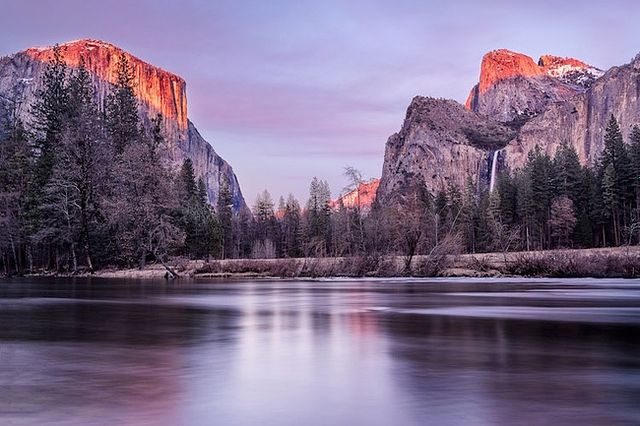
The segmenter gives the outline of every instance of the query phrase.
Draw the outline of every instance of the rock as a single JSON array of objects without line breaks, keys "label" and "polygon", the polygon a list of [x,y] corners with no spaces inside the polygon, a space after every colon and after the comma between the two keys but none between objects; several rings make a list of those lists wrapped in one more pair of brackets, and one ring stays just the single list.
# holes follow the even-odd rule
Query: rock
[{"label": "rock", "polygon": [[410,104],[401,130],[390,137],[387,142],[381,180],[378,195],[383,203],[400,195],[414,184],[421,181],[429,189],[435,191],[446,188],[449,183],[454,184],[462,188],[466,186],[468,178],[472,178],[477,184],[488,185],[489,153],[504,146],[515,137],[516,132],[508,126],[470,111],[456,101],[421,97],[415,97]]},{"label": "rock", "polygon": [[357,188],[355,188],[342,195],[336,199],[331,201],[330,206],[335,209],[339,207],[341,202],[346,208],[354,208],[358,205],[362,211],[369,211],[375,199],[378,188],[380,183],[380,179],[374,178],[367,182],[360,183]]},{"label": "rock", "polygon": [[482,59],[479,82],[470,92],[465,105],[469,109],[500,121],[525,120],[541,112],[552,103],[568,99],[586,90],[596,79],[602,75],[602,71],[573,58],[565,58],[549,55],[542,56],[536,64],[531,57],[504,49],[488,52]]},{"label": "rock", "polygon": [[[237,179],[230,165],[219,156],[208,142],[203,139],[194,126],[188,119],[187,110],[186,83],[181,77],[147,63],[124,51],[133,71],[134,81],[134,92],[139,101],[139,112],[144,125],[150,126],[150,120],[160,113],[163,117],[163,135],[166,141],[163,155],[178,168],[185,158],[191,158],[197,176],[202,177],[207,185],[209,200],[212,204],[216,202],[221,179],[229,180],[234,198],[233,204],[236,211],[246,207]],[[25,122],[31,121],[30,108],[38,91],[42,87],[41,80],[46,64],[53,55],[53,47],[31,48],[12,55],[0,58],[0,119],[5,119],[14,108]],[[97,40],[84,39],[61,44],[60,48],[64,61],[72,68],[79,66],[82,57],[93,78],[96,99],[99,105],[103,105],[112,83],[116,81],[118,59],[123,50],[109,43]]]},{"label": "rock", "polygon": [[416,184],[422,183],[433,192],[442,189],[450,182],[464,188],[470,178],[478,189],[488,187],[494,157],[497,162],[496,174],[506,167],[513,169],[521,167],[525,162],[529,153],[537,146],[552,157],[564,141],[574,146],[583,164],[594,164],[602,153],[604,132],[610,116],[614,114],[626,139],[633,126],[640,123],[640,54],[628,65],[612,68],[605,73],[578,60],[547,55],[542,56],[537,64],[528,56],[500,50],[485,55],[482,63],[480,82],[473,89],[465,107],[454,101],[416,97],[412,101],[400,131],[388,138],[378,196],[383,203]]}]

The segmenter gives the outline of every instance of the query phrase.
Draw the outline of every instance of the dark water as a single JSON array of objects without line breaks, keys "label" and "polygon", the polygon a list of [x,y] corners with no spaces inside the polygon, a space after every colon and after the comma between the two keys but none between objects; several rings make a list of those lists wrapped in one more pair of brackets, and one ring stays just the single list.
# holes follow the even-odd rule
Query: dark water
[{"label": "dark water", "polygon": [[475,280],[389,281],[276,281],[242,282],[203,281],[174,283],[111,280],[29,279],[0,282],[0,425],[214,425],[480,425],[501,424],[540,425],[563,424],[597,425],[640,424],[640,283],[636,281],[596,280],[552,281]]}]

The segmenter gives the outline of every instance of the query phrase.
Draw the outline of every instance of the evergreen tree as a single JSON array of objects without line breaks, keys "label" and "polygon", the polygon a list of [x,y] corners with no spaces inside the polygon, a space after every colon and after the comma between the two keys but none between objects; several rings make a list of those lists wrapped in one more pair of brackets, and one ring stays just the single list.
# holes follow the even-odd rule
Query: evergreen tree
[{"label": "evergreen tree", "polygon": [[[630,165],[632,188],[633,186],[633,204],[634,208],[632,214],[634,224],[640,224],[640,126],[634,126],[630,135],[629,155],[631,166]],[[638,234],[636,239],[640,244],[640,227],[636,226],[638,229]]]},{"label": "evergreen tree", "polygon": [[69,100],[70,106],[68,126],[65,135],[62,156],[57,173],[60,182],[71,185],[75,202],[75,220],[78,224],[77,237],[77,245],[82,247],[87,267],[93,271],[93,257],[94,248],[104,236],[100,234],[102,226],[102,214],[100,210],[100,201],[105,192],[104,182],[108,179],[108,171],[111,155],[104,138],[103,126],[94,97],[94,91],[90,75],[82,57],[79,66],[71,75],[69,85]]},{"label": "evergreen tree", "polygon": [[200,194],[199,193],[192,161],[192,160],[188,158],[184,160],[179,173],[178,180],[178,186],[177,190],[182,203],[185,204],[201,202]]},{"label": "evergreen tree", "polygon": [[61,142],[61,138],[67,122],[69,110],[69,99],[68,70],[63,58],[60,48],[57,44],[53,50],[53,57],[46,66],[42,81],[42,87],[37,94],[35,104],[31,106],[34,120],[34,134],[36,135],[35,144],[37,159],[34,175],[34,186],[41,189],[45,186],[51,174],[55,161],[55,153]]},{"label": "evergreen tree", "polygon": [[120,52],[118,59],[116,81],[112,89],[107,98],[106,107],[106,113],[109,133],[117,156],[123,152],[126,146],[140,139],[140,120],[138,114],[138,103],[134,93],[133,84],[134,82],[132,70],[125,52]]},{"label": "evergreen tree", "polygon": [[[53,238],[55,229],[49,229],[47,222],[51,213],[48,209],[52,203],[47,198],[47,186],[50,180],[57,160],[56,155],[62,143],[62,135],[68,122],[69,104],[69,91],[67,75],[68,71],[59,46],[53,48],[53,56],[47,65],[42,80],[42,89],[38,91],[35,103],[32,107],[33,123],[33,133],[35,137],[34,151],[36,159],[27,192],[25,205],[28,231],[32,237],[32,242],[38,244],[49,253],[55,251]],[[30,259],[33,253],[29,253]]]},{"label": "evergreen tree", "polygon": [[554,192],[558,195],[565,195],[569,197],[573,203],[577,203],[582,195],[582,189],[581,185],[582,175],[582,167],[580,164],[578,155],[573,145],[563,143],[558,150],[553,160],[554,180],[553,184]]},{"label": "evergreen tree", "polygon": [[612,115],[605,131],[604,144],[600,165],[603,198],[605,210],[605,216],[611,221],[614,243],[619,246],[621,239],[621,231],[631,214],[631,206],[634,198],[633,187],[633,173],[632,166],[617,120]]},{"label": "evergreen tree", "polygon": [[209,201],[208,193],[205,181],[201,176],[198,180],[197,187],[197,199],[199,203],[203,205],[208,205]]},{"label": "evergreen tree", "polygon": [[233,228],[233,201],[232,194],[226,179],[223,179],[220,185],[216,208],[217,214],[221,229],[222,253],[223,258],[228,258],[233,256],[234,243]]},{"label": "evergreen tree", "polygon": [[0,262],[3,266],[5,275],[9,275],[14,272],[20,274],[24,272],[26,264],[25,254],[28,241],[25,219],[25,197],[27,193],[33,159],[26,132],[22,123],[19,119],[14,118],[10,121],[6,132],[7,136],[5,140],[0,140]]},{"label": "evergreen tree", "polygon": [[309,198],[305,214],[306,242],[306,246],[305,254],[316,256],[324,256],[328,254],[328,248],[331,242],[331,212],[330,203],[331,197],[329,187],[326,181],[320,180],[314,176],[310,185]]},{"label": "evergreen tree", "polygon": [[274,204],[270,194],[266,189],[260,194],[259,194],[254,205],[253,211],[255,220],[255,240],[252,250],[254,258],[272,258],[277,256],[280,248],[276,245],[280,240],[280,234],[278,222],[275,217]]},{"label": "evergreen tree", "polygon": [[539,249],[544,249],[548,247],[549,236],[548,223],[553,189],[552,184],[554,180],[552,164],[549,156],[541,151],[539,147],[537,146],[529,155],[527,164],[525,168],[531,187],[531,196],[530,205],[533,215],[535,235]]},{"label": "evergreen tree", "polygon": [[289,194],[284,206],[284,213],[282,219],[283,245],[283,252],[286,257],[300,257],[302,254],[300,246],[301,228],[301,219],[300,206],[296,198],[291,194]]}]

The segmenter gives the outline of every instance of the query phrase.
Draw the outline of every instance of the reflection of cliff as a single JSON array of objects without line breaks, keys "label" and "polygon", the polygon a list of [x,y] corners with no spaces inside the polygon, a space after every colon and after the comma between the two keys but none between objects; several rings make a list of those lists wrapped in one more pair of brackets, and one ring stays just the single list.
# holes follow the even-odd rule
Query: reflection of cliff
[{"label": "reflection of cliff", "polygon": [[[389,350],[395,361],[396,380],[416,418],[426,419],[435,424],[466,424],[611,424],[624,423],[634,412],[632,400],[639,395],[627,385],[619,384],[630,393],[611,395],[602,381],[613,380],[620,374],[618,361],[624,359],[638,366],[631,354],[629,344],[640,345],[636,327],[615,327],[605,324],[581,324],[566,322],[531,321],[428,315],[393,315],[380,322],[389,339]],[[608,403],[621,407],[620,411],[602,409]]]}]

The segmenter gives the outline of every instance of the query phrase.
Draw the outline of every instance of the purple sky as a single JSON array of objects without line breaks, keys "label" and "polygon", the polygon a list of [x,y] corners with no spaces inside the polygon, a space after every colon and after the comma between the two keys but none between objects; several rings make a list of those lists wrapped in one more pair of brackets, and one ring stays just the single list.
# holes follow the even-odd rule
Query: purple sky
[{"label": "purple sky", "polygon": [[97,38],[114,43],[146,61],[181,75],[187,82],[189,116],[208,141],[234,167],[249,205],[253,203],[257,192],[267,187],[275,198],[291,191],[304,202],[312,176],[328,179],[334,195],[344,187],[343,167],[350,164],[362,170],[366,178],[380,175],[386,138],[399,129],[412,96],[418,95],[451,98],[464,102],[470,88],[477,81],[481,57],[486,51],[505,47],[537,58],[544,53],[575,57],[602,68],[627,62],[640,51],[640,2],[632,1],[457,1],[400,0],[386,1],[296,1],[258,0],[178,1],[0,0],[0,56],[31,47],[82,38]]}]

